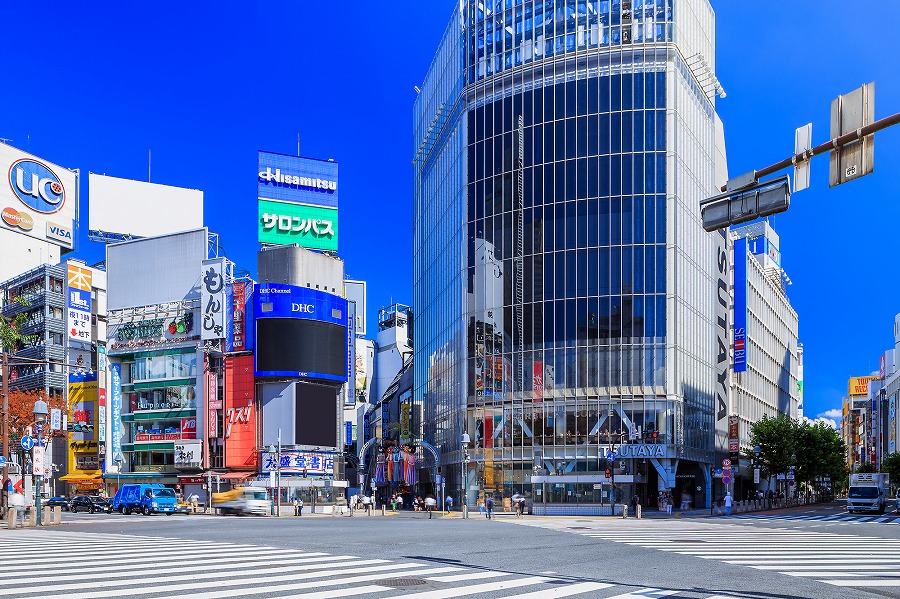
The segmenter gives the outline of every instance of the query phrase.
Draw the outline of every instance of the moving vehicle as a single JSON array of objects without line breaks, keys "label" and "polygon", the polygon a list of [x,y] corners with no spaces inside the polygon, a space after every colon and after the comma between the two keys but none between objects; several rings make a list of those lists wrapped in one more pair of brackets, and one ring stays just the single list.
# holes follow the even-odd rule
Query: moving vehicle
[{"label": "moving vehicle", "polygon": [[251,487],[238,487],[230,491],[212,494],[212,507],[217,509],[223,514],[231,514],[242,515],[246,514],[267,515],[271,507],[271,503],[264,489]]},{"label": "moving vehicle", "polygon": [[71,500],[67,497],[54,497],[43,501],[43,505],[48,508],[59,507],[64,511],[69,511],[70,507]]},{"label": "moving vehicle", "polygon": [[75,513],[81,511],[93,513],[101,512],[112,513],[112,505],[107,499],[97,496],[90,496],[84,495],[82,496],[76,496],[71,502],[69,509],[70,512]]},{"label": "moving vehicle", "polygon": [[120,487],[113,499],[113,509],[127,515],[133,512],[138,512],[148,515],[155,513],[163,513],[170,515],[174,514],[177,499],[174,491],[160,484],[126,484]]},{"label": "moving vehicle", "polygon": [[850,475],[847,503],[848,512],[853,513],[859,511],[876,512],[881,514],[885,513],[886,505],[889,493],[889,475],[885,473],[858,473]]}]

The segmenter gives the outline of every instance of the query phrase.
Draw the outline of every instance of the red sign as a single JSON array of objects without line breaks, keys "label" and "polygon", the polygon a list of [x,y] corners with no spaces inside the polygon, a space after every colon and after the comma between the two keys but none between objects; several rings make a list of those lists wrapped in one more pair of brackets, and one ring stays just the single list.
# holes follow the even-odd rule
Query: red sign
[{"label": "red sign", "polygon": [[181,435],[178,433],[165,433],[165,440],[177,440],[181,439]]},{"label": "red sign", "polygon": [[246,325],[244,312],[246,299],[246,282],[235,282],[233,285],[233,351],[243,351],[245,348]]},{"label": "red sign", "polygon": [[149,441],[150,437],[148,433],[137,433],[135,436],[135,441]]},{"label": "red sign", "polygon": [[218,438],[217,417],[217,410],[208,410],[208,437],[213,438]]},{"label": "red sign", "polygon": [[98,405],[101,407],[105,407],[106,403],[106,390],[102,388],[98,388]]},{"label": "red sign", "polygon": [[202,477],[184,477],[180,476],[179,479],[182,484],[203,484],[207,481]]},{"label": "red sign", "polygon": [[226,357],[225,362],[225,383],[224,388],[225,410],[223,417],[225,432],[225,467],[242,469],[258,467],[259,455],[256,451],[257,443],[257,411],[255,407],[255,382],[252,355]]},{"label": "red sign", "polygon": [[533,364],[533,387],[534,401],[537,402],[542,401],[543,397],[544,385],[543,362],[535,361]]},{"label": "red sign", "polygon": [[189,439],[196,438],[197,428],[197,421],[195,417],[190,418],[181,418],[181,438],[185,439]]},{"label": "red sign", "polygon": [[148,439],[152,441],[157,440],[164,440],[165,436],[164,434],[160,433],[158,434],[150,434]]},{"label": "red sign", "polygon": [[208,408],[211,409],[223,409],[223,402],[220,400],[209,401]]},{"label": "red sign", "polygon": [[218,402],[218,381],[216,373],[212,372],[207,372],[207,388],[206,393],[207,409],[215,409],[210,402]]}]

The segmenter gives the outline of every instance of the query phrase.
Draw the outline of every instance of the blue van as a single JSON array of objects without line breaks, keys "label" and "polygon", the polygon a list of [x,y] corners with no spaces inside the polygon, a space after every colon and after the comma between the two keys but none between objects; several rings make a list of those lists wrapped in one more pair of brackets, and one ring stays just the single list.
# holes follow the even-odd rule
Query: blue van
[{"label": "blue van", "polygon": [[125,484],[119,488],[113,499],[113,509],[127,515],[133,512],[138,512],[148,515],[155,513],[163,513],[170,515],[174,514],[177,501],[174,491],[161,484]]}]

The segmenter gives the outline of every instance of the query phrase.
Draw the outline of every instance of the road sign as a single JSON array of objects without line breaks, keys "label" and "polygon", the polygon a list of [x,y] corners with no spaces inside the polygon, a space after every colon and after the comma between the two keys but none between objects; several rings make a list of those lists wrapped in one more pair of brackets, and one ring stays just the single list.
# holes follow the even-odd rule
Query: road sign
[{"label": "road sign", "polygon": [[44,462],[45,452],[43,446],[34,446],[32,450],[32,474],[42,476],[45,469]]},{"label": "road sign", "polygon": [[726,468],[731,466],[732,464],[731,460],[726,458],[722,460],[722,464],[723,468]]},{"label": "road sign", "polygon": [[[796,161],[794,167],[794,187],[793,191],[796,193],[809,187],[810,179],[810,160]],[[794,155],[800,155],[812,149],[812,122],[807,125],[797,128],[795,132],[795,142]]]},{"label": "road sign", "polygon": [[754,220],[758,218],[786,211],[790,204],[790,182],[787,174],[775,179],[763,182],[752,182],[748,185],[728,190],[726,193],[704,200],[701,204],[701,215],[703,228],[708,232]]},{"label": "road sign", "polygon": [[731,479],[730,475],[728,476],[724,476],[722,480],[723,480],[723,484],[730,484],[732,479]]},{"label": "road sign", "polygon": [[4,465],[7,461],[6,457],[2,456],[0,456],[0,466]]},{"label": "road sign", "polygon": [[606,455],[606,457],[607,461],[611,461],[610,462],[614,460],[616,456],[616,454],[612,452],[608,452]]},{"label": "road sign", "polygon": [[[874,81],[837,98],[831,102],[831,135],[833,139],[860,129],[874,122]],[[857,141],[840,146],[830,151],[830,170],[829,183],[831,187],[853,180],[873,172],[874,134],[870,134]]]},{"label": "road sign", "polygon": [[754,484],[759,484],[760,480],[760,469],[755,467],[754,472]]},{"label": "road sign", "polygon": [[26,451],[31,451],[35,445],[35,442],[33,438],[29,436],[23,436],[20,441],[22,448]]}]

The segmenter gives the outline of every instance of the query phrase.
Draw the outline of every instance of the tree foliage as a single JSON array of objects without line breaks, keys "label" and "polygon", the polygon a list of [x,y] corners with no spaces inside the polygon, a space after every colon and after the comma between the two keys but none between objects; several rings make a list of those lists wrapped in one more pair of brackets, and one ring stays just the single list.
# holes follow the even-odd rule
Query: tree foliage
[{"label": "tree foliage", "polygon": [[[776,417],[765,416],[751,426],[751,443],[760,447],[760,466],[763,476],[768,477],[788,472],[794,465],[796,481],[805,481],[810,485],[821,477],[830,477],[834,482],[844,476],[845,462],[845,444],[836,430],[825,424],[791,419],[784,415]],[[746,457],[755,457],[751,451]]]},{"label": "tree foliage", "polygon": [[[63,396],[45,397],[42,391],[38,390],[23,391],[17,390],[9,390],[9,424],[11,437],[18,439],[24,434],[26,428],[34,422],[33,410],[35,402],[39,399],[43,399],[48,404],[48,410],[60,409],[65,415],[68,411]],[[61,435],[63,431],[57,431],[54,435]]]},{"label": "tree foliage", "polygon": [[881,464],[881,471],[889,474],[891,482],[895,485],[900,483],[900,453],[894,452],[884,457]]},{"label": "tree foliage", "polygon": [[[13,316],[5,316],[0,313],[0,351],[5,352],[14,351],[18,344],[27,341],[30,337],[21,334],[21,329],[27,318],[27,312],[21,312]],[[22,297],[18,297],[13,300],[13,302],[22,306],[29,306],[28,301]]]}]

